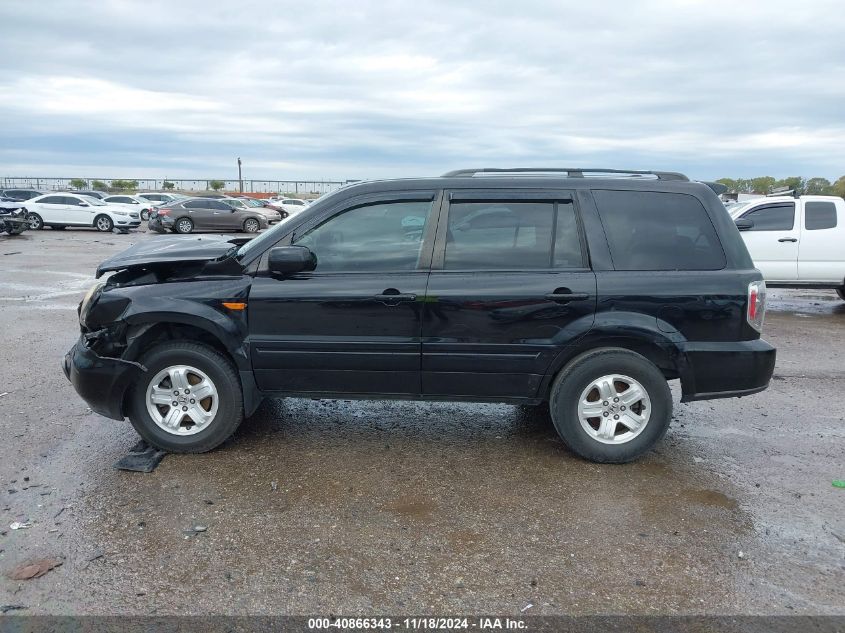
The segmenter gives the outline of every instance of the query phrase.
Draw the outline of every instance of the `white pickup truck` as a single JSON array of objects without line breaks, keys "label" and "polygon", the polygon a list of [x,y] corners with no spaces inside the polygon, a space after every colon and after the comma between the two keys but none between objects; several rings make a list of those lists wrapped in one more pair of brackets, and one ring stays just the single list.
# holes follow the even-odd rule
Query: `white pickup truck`
[{"label": "white pickup truck", "polygon": [[845,201],[841,197],[808,195],[799,197],[764,197],[731,207],[728,212],[737,225],[756,266],[763,274],[767,285],[771,287],[832,288],[845,300]]}]

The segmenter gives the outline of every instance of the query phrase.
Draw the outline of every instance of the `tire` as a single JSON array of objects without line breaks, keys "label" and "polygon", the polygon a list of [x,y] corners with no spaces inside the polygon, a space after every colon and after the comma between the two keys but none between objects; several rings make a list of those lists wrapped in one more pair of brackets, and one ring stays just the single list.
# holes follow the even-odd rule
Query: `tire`
[{"label": "tire", "polygon": [[247,233],[257,233],[260,229],[260,225],[259,221],[253,218],[249,218],[244,221],[243,226],[243,231]]},{"label": "tire", "polygon": [[[552,386],[550,397],[550,412],[556,431],[573,452],[588,460],[601,463],[624,463],[634,460],[652,448],[664,435],[669,427],[672,411],[672,399],[668,384],[661,371],[651,362],[639,354],[620,348],[605,348],[589,352],[576,358],[559,373]],[[625,404],[625,391],[636,386],[643,390],[645,397]],[[610,380],[601,381],[607,390],[603,393],[595,385],[602,377]],[[638,425],[638,430],[633,430],[628,424]],[[588,416],[594,410],[597,416]],[[644,418],[646,422],[636,423]]]},{"label": "tire", "polygon": [[845,286],[842,287],[838,288],[837,287],[836,292],[840,299],[844,300],[845,302]]},{"label": "tire", "polygon": [[145,209],[140,212],[140,217],[141,221],[148,221],[150,216],[150,211],[147,209]]},{"label": "tire", "polygon": [[114,223],[110,217],[106,215],[102,214],[95,217],[93,226],[99,231],[102,232],[111,232],[114,227]]},{"label": "tire", "polygon": [[44,226],[43,220],[40,215],[36,213],[31,212],[26,215],[26,218],[29,223],[30,229],[35,230],[43,230]]},{"label": "tire", "polygon": [[194,228],[194,223],[190,218],[184,217],[177,220],[174,225],[174,229],[177,233],[184,234],[188,234],[192,232]]},{"label": "tire", "polygon": [[[174,453],[203,453],[216,448],[233,434],[243,420],[243,400],[240,382],[234,367],[227,357],[207,345],[187,342],[169,342],[157,346],[146,352],[139,361],[148,370],[132,388],[128,395],[127,408],[130,421],[140,436],[150,444],[162,450]],[[192,405],[189,393],[174,394],[169,391],[175,384],[170,378],[177,366],[189,368],[186,372],[188,391],[193,386],[201,387],[206,379],[213,386],[214,394]],[[147,403],[155,386],[160,398],[179,398],[168,403],[160,404]],[[204,411],[210,418],[201,424],[193,424],[194,419],[202,419]],[[181,421],[177,419],[183,406],[189,411],[183,410]],[[154,418],[150,408],[159,414]],[[171,402],[177,402],[176,408]]]}]

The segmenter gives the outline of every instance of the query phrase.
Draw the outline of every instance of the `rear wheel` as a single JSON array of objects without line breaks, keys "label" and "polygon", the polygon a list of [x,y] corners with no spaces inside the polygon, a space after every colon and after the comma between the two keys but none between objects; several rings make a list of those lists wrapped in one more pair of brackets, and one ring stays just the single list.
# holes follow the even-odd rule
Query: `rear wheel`
[{"label": "rear wheel", "polygon": [[260,223],[256,219],[250,218],[244,221],[243,228],[244,232],[249,233],[255,233],[259,231],[260,227]]},{"label": "rear wheel", "polygon": [[177,220],[174,228],[177,233],[183,234],[187,234],[193,232],[194,225],[192,221],[188,218],[181,218]]},{"label": "rear wheel", "polygon": [[837,287],[836,291],[839,297],[844,301],[845,301],[845,286],[842,287],[838,288]]},{"label": "rear wheel", "polygon": [[631,351],[617,348],[606,348],[583,354],[561,371],[553,384],[550,397],[550,409],[553,422],[560,436],[575,453],[588,460],[605,463],[622,463],[634,460],[650,449],[662,438],[669,426],[672,410],[671,392],[661,371],[646,358]]},{"label": "rear wheel", "polygon": [[28,222],[31,229],[36,230],[40,230],[44,228],[43,220],[39,214],[32,212],[26,215],[27,222]]},{"label": "rear wheel", "polygon": [[94,221],[94,225],[97,230],[101,232],[111,232],[114,227],[114,223],[110,217],[106,215],[98,215]]},{"label": "rear wheel", "polygon": [[148,370],[133,387],[128,397],[128,410],[130,421],[141,437],[151,444],[165,451],[179,453],[199,453],[212,450],[231,436],[243,419],[243,401],[239,378],[230,360],[214,349],[204,345],[186,342],[174,342],[160,345],[147,352],[140,361]]}]

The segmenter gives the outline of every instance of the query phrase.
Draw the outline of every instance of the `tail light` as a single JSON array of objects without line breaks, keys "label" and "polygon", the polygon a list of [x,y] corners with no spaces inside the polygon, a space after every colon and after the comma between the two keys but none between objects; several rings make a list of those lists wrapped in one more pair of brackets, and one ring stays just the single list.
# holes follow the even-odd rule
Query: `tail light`
[{"label": "tail light", "polygon": [[764,281],[755,281],[750,283],[748,287],[747,310],[747,321],[756,331],[761,332],[762,330],[766,307],[766,286]]},{"label": "tail light", "polygon": [[156,215],[161,216],[166,216],[170,214],[171,210],[170,208],[159,208],[157,211]]}]

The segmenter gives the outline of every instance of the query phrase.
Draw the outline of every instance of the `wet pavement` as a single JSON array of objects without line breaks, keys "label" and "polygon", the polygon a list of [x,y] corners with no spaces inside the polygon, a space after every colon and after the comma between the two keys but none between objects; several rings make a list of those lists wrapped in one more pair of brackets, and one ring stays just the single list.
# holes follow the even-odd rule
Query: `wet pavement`
[{"label": "wet pavement", "polygon": [[[26,614],[239,614],[518,613],[530,603],[530,614],[845,614],[845,492],[830,483],[845,478],[845,304],[831,291],[771,290],[764,337],[778,347],[778,363],[771,389],[754,397],[677,405],[672,427],[656,450],[637,463],[620,466],[590,464],[574,457],[558,439],[545,413],[506,405],[290,400],[266,402],[227,444],[209,455],[167,456],[152,474],[127,473],[112,467],[138,440],[130,425],[92,415],[63,376],[58,363],[77,337],[76,308],[100,260],[150,235],[46,230],[0,240],[0,367],[0,605],[22,605]],[[42,557],[64,562],[36,580],[12,581],[7,576],[19,563]],[[12,531],[13,521],[31,525]]]}]

